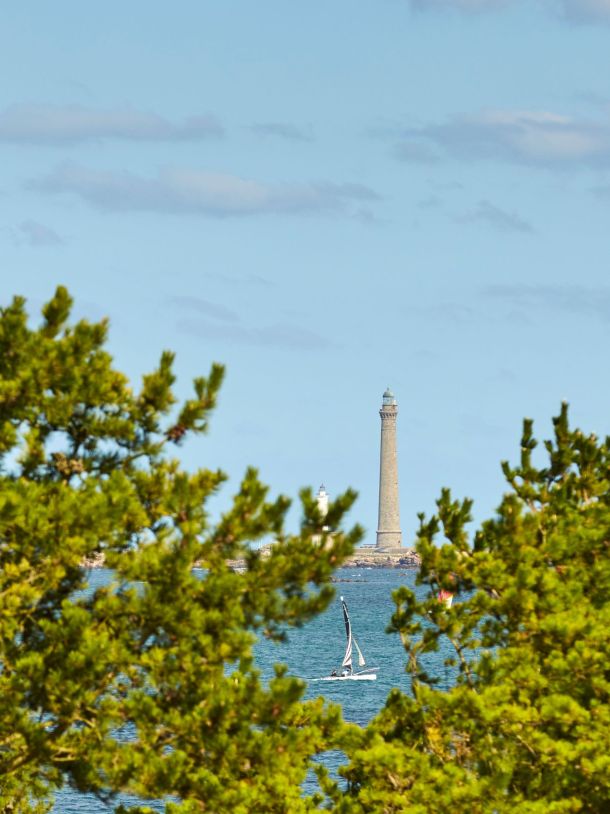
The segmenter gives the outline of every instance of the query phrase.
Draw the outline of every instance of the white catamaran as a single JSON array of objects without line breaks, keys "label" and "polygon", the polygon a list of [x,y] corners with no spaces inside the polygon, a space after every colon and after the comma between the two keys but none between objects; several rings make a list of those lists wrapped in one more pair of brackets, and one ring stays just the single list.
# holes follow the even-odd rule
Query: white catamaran
[{"label": "white catamaran", "polygon": [[[342,607],[345,625],[347,641],[346,649],[340,670],[333,670],[330,675],[314,680],[333,681],[358,680],[376,680],[378,667],[366,667],[366,662],[361,650],[356,640],[352,634],[351,624],[347,606],[343,597],[341,597]],[[354,672],[353,665],[352,650],[354,646],[358,654],[358,665],[361,669]]]}]

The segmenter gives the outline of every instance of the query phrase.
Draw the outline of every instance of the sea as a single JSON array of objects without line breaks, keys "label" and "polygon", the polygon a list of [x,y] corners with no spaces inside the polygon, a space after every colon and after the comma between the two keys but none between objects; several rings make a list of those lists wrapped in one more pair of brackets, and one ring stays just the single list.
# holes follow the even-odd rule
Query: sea
[{"label": "sea", "polygon": [[[290,674],[308,679],[305,698],[312,699],[321,696],[342,705],[345,720],[365,726],[383,706],[389,691],[395,687],[410,693],[410,676],[405,672],[406,658],[399,636],[385,632],[395,608],[391,593],[404,584],[423,594],[427,589],[415,586],[416,570],[343,568],[334,573],[336,596],[325,612],[301,628],[289,630],[287,642],[279,644],[263,641],[256,648],[257,665],[264,678],[272,678],[274,663],[286,663]],[[343,595],[349,609],[353,632],[369,665],[379,667],[377,681],[358,681],[323,682],[309,680],[329,675],[333,668],[339,668],[345,649],[345,632],[340,601]],[[164,802],[137,799],[128,795],[118,796],[109,806],[92,795],[79,793],[66,786],[57,793],[53,814],[109,814],[118,805],[148,805],[153,811],[164,812]],[[426,667],[439,675],[441,687],[449,685],[454,678],[442,664],[449,653],[442,650],[432,655]],[[341,753],[333,752],[323,756],[321,760],[333,774],[346,759]],[[92,570],[91,588],[109,581],[110,573],[102,569]],[[312,775],[305,783],[305,790],[311,792],[316,778]]]}]

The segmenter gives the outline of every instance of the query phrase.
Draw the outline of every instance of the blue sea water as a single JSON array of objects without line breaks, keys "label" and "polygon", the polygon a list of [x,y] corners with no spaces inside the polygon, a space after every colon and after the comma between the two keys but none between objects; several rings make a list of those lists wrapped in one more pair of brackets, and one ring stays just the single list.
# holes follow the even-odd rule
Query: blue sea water
[{"label": "blue sea water", "polygon": [[[411,681],[405,671],[406,658],[399,637],[385,632],[394,609],[391,592],[402,585],[415,586],[415,571],[411,570],[345,568],[336,572],[336,596],[326,612],[301,628],[290,630],[288,642],[280,644],[261,642],[257,647],[257,662],[264,678],[272,678],[274,662],[287,663],[290,674],[305,678],[322,677],[340,665],[345,646],[345,637],[340,600],[342,594],[349,607],[353,631],[369,665],[379,666],[378,680],[362,682],[308,682],[305,698],[324,697],[342,705],[345,719],[363,726],[381,709],[391,688],[397,687],[408,694]],[[65,788],[57,794],[53,814],[109,814],[118,803],[137,805],[143,802],[127,795],[117,798],[110,807],[94,797]],[[431,657],[442,685],[449,683],[451,677],[442,665],[447,653],[441,651]],[[344,761],[339,753],[329,753],[322,758],[330,770],[335,770]],[[91,585],[101,584],[108,579],[108,573],[101,570],[92,572]],[[164,811],[162,802],[145,801],[153,810]]]}]

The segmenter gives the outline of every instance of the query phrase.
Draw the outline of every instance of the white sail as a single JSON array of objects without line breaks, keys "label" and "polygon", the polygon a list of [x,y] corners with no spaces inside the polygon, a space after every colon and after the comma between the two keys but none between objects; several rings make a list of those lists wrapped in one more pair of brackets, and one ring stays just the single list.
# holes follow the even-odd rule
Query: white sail
[{"label": "white sail", "polygon": [[366,662],[361,650],[356,640],[353,637],[353,643],[355,646],[358,653],[358,663],[360,667],[366,666]]},{"label": "white sail", "polygon": [[346,605],[342,596],[341,598],[342,606],[346,631],[347,642],[346,649],[342,664],[342,668],[352,668],[352,640],[351,625]]},{"label": "white sail", "polygon": [[352,668],[352,642],[351,638],[348,642],[346,652],[341,666],[344,668]]}]

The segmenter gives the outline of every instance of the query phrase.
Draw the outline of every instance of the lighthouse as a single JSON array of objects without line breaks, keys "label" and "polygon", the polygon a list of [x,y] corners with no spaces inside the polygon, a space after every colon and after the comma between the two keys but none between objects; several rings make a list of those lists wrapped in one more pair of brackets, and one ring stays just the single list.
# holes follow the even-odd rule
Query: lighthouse
[{"label": "lighthouse", "polygon": [[388,386],[383,395],[381,407],[379,411],[381,422],[380,463],[378,521],[376,541],[376,548],[384,550],[402,548],[402,536],[400,526],[397,454],[396,445],[396,423],[398,411],[396,398]]},{"label": "lighthouse", "polygon": [[329,496],[323,483],[319,488],[318,492],[315,497],[316,497],[317,505],[319,512],[324,518],[328,512],[329,504]]}]

